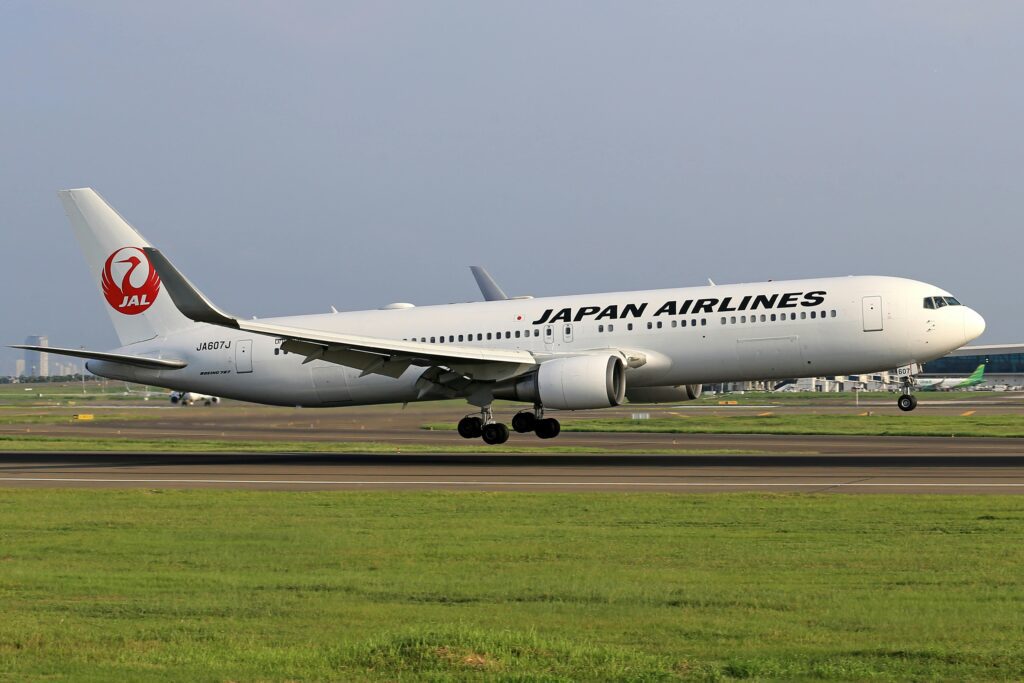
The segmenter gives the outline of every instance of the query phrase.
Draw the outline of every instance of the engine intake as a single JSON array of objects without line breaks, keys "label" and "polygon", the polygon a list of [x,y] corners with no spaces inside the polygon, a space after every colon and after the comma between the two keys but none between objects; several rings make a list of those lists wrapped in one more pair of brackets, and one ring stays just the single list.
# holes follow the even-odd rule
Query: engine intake
[{"label": "engine intake", "polygon": [[542,404],[546,408],[569,410],[604,408],[620,405],[626,396],[625,365],[620,357],[612,355],[587,355],[555,359],[543,362],[535,372],[515,380],[507,385],[497,387],[493,395],[498,398]]}]

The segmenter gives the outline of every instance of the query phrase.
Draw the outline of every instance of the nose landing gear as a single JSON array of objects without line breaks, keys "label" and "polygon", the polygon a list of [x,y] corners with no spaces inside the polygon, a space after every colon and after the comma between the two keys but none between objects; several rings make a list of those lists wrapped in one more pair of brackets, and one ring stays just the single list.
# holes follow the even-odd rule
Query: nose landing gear
[{"label": "nose landing gear", "polygon": [[903,377],[902,381],[901,394],[897,401],[897,405],[900,410],[906,412],[914,410],[917,406],[918,402],[915,396],[912,395],[913,388],[916,383],[914,375],[908,374]]},{"label": "nose landing gear", "polygon": [[918,403],[916,397],[909,393],[907,393],[900,396],[897,402],[899,409],[903,411],[911,411],[915,409]]}]

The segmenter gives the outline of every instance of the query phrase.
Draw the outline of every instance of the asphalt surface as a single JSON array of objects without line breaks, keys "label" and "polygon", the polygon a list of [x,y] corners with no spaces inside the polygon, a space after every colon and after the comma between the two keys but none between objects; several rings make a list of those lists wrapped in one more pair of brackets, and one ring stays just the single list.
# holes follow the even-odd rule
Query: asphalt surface
[{"label": "asphalt surface", "polygon": [[721,492],[725,491],[884,493],[1024,494],[1024,454],[1009,455],[735,456],[615,455],[396,455],[264,454],[0,453],[0,487],[149,488],[208,488],[294,490],[370,489],[375,490],[430,489],[464,490]]}]

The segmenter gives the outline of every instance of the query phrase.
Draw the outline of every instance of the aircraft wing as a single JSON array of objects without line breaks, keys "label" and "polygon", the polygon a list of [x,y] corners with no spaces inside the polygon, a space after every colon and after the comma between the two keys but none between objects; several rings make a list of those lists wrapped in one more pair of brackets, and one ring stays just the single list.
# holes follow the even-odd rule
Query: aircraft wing
[{"label": "aircraft wing", "polygon": [[24,345],[11,345],[10,348],[14,348],[94,360],[105,361],[149,369],[164,370],[180,369],[186,367],[187,363],[180,360],[162,359],[114,353],[92,351],[81,349],[72,349],[56,347]]},{"label": "aircraft wing", "polygon": [[438,344],[369,337],[241,319],[220,310],[184,277],[156,248],[143,247],[173,302],[184,315],[194,321],[280,338],[284,350],[306,355],[306,362],[320,359],[359,369],[365,374],[380,374],[397,378],[411,365],[430,367],[437,366],[447,367],[471,380],[498,380],[522,374],[539,363],[528,351],[476,347],[453,344]]}]

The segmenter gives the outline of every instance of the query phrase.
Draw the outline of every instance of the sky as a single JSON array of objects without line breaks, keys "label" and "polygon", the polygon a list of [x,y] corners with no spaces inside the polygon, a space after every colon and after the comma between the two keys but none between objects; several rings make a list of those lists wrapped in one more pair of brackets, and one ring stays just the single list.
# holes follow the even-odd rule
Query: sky
[{"label": "sky", "polygon": [[[0,5],[0,311],[0,343],[20,343],[28,334],[47,334],[51,344],[102,349],[117,346],[97,284],[92,282],[55,194],[60,188],[92,186],[220,306],[241,316],[268,316],[378,307],[396,300],[424,304],[479,299],[468,265],[484,264],[509,294],[550,295],[723,283],[851,274],[887,274],[926,280],[949,290],[987,317],[986,343],[1024,342],[1021,288],[1024,224],[1024,3],[1014,2],[382,2],[59,2],[8,0]],[[13,372],[17,351],[0,350],[0,372]]]}]

